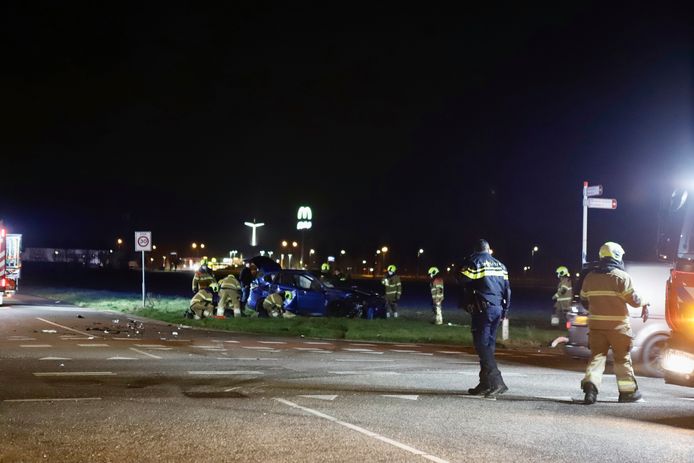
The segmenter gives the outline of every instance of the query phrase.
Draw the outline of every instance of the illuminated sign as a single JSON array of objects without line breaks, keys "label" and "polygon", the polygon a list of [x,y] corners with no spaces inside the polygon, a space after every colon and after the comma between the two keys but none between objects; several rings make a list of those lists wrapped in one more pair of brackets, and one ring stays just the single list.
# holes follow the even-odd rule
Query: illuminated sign
[{"label": "illuminated sign", "polygon": [[297,230],[309,230],[312,226],[312,211],[310,207],[306,206],[302,206],[298,208],[297,219],[298,219],[297,226]]}]

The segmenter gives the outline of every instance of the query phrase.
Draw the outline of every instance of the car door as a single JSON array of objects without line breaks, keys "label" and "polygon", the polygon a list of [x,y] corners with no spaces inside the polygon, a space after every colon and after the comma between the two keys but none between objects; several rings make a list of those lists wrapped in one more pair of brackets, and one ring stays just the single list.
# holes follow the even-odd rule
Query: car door
[{"label": "car door", "polygon": [[306,274],[296,274],[295,278],[297,306],[296,307],[297,313],[302,315],[321,316],[325,315],[326,307],[326,297],[320,282]]}]

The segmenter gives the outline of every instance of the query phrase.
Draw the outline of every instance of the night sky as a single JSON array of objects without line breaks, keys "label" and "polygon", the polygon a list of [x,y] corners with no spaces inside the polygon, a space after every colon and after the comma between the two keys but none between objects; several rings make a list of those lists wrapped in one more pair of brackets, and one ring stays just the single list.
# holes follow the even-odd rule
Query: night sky
[{"label": "night sky", "polygon": [[499,258],[515,271],[530,263],[531,247],[539,245],[538,266],[577,265],[580,259],[582,181],[604,185],[604,196],[620,201],[616,211],[590,210],[589,254],[607,239],[622,243],[631,259],[653,258],[659,203],[675,183],[689,176],[694,182],[693,101],[694,23],[690,6],[604,6],[599,2],[579,2],[548,8],[468,7],[452,10],[421,4],[415,9],[353,5],[261,7],[259,2],[223,7],[106,4],[87,8],[22,2],[20,6],[3,6],[2,143],[3,176],[0,216],[14,232],[23,233],[25,246],[110,248],[121,235],[132,248],[134,230],[151,230],[158,247],[188,255],[191,241],[205,242],[211,254],[228,255],[229,249],[249,250],[250,230],[242,224],[255,218],[268,224],[259,230],[260,249],[278,249],[281,239],[301,240],[295,229],[297,206],[309,204],[314,210],[314,227],[305,238],[323,256],[344,250],[361,260],[387,244],[393,263],[410,266],[420,247],[425,249],[426,265],[453,262],[468,254],[476,237],[487,237]]}]

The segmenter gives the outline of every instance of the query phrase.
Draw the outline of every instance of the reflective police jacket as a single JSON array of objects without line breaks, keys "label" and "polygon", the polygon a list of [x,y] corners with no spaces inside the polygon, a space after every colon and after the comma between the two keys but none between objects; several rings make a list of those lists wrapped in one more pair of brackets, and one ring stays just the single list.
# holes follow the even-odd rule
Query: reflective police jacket
[{"label": "reflective police jacket", "polygon": [[627,272],[613,265],[607,265],[593,270],[588,273],[583,281],[580,294],[583,305],[589,310],[589,329],[620,329],[625,326],[629,327],[629,315],[627,304],[639,308],[647,303],[635,292],[631,278]]},{"label": "reflective police jacket", "polygon": [[469,307],[474,307],[481,311],[480,304],[502,308],[505,312],[510,306],[510,299],[511,293],[507,269],[502,263],[493,257],[487,252],[477,252],[468,257],[460,272],[464,292],[463,297],[464,308]]}]

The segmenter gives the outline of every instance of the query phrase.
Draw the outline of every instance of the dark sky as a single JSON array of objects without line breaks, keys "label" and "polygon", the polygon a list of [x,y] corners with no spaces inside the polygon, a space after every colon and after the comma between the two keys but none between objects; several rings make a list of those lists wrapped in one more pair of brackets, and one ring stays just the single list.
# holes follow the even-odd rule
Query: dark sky
[{"label": "dark sky", "polygon": [[537,259],[549,267],[564,263],[575,266],[580,258],[582,180],[604,185],[605,196],[619,199],[617,211],[590,210],[589,254],[604,240],[619,241],[633,258],[653,257],[659,202],[675,182],[694,175],[692,74],[694,52],[692,11],[683,6],[604,6],[597,2],[572,2],[572,6],[450,9],[419,5],[417,9],[349,5],[264,7],[254,1],[243,7],[125,6],[113,3],[89,8],[50,4],[3,5],[2,138],[3,184],[0,217],[31,246],[111,247],[119,235],[131,245],[134,230],[151,230],[160,248],[185,253],[192,241],[205,242],[212,254],[247,248],[250,232],[242,223],[255,218],[268,224],[260,230],[261,249],[278,248],[282,239],[300,239],[295,229],[296,208],[303,203],[314,207],[314,227],[305,240],[323,255],[344,249],[361,260],[388,244],[394,262],[408,266],[421,246],[429,263],[443,264],[468,254],[475,237],[488,237],[499,257],[515,270],[529,263],[532,245],[541,246]]}]

